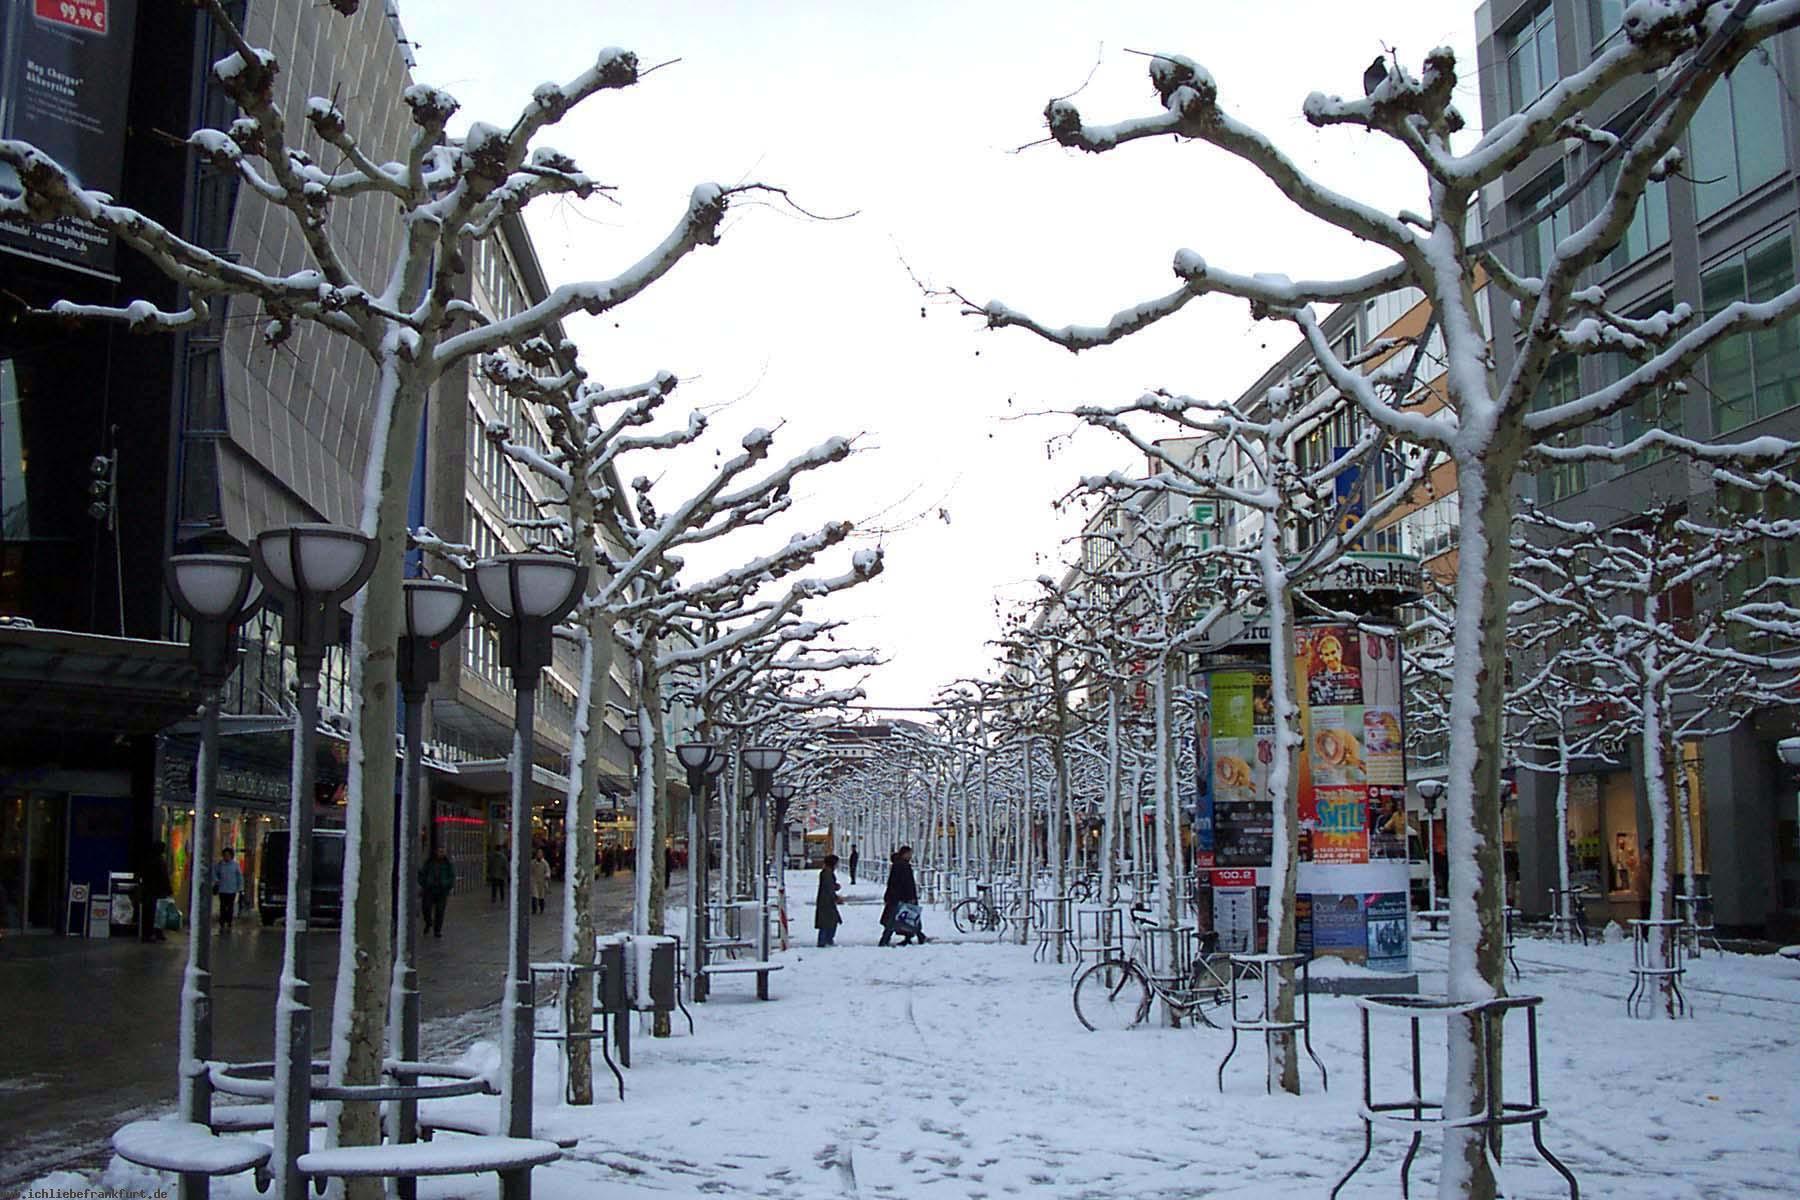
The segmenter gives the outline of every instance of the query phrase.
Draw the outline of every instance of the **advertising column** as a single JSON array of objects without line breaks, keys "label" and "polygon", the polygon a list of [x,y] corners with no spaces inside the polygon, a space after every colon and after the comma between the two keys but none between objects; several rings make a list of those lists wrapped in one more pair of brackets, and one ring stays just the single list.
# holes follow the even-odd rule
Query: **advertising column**
[{"label": "advertising column", "polygon": [[1399,644],[1393,633],[1361,630],[1346,622],[1306,625],[1296,631],[1296,688],[1304,748],[1299,756],[1298,817],[1302,832],[1302,851],[1297,882],[1300,949],[1381,970],[1404,973],[1409,967],[1403,752]]}]

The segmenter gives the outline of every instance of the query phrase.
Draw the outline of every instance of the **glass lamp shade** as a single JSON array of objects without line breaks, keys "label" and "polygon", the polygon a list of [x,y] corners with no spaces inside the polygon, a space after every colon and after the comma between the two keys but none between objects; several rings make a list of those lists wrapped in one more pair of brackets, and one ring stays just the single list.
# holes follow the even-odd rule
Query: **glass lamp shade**
[{"label": "glass lamp shade", "polygon": [[621,728],[620,735],[622,740],[629,749],[635,752],[642,748],[642,735],[634,718]]},{"label": "glass lamp shade", "polygon": [[256,536],[254,545],[259,571],[268,583],[280,591],[309,598],[336,597],[354,592],[365,581],[375,559],[374,541],[354,528],[324,524],[300,524],[266,531]]},{"label": "glass lamp shade", "polygon": [[1434,813],[1438,803],[1445,791],[1445,784],[1439,780],[1425,780],[1418,783],[1418,792],[1422,803],[1427,814]]},{"label": "glass lamp shade", "polygon": [[798,789],[795,784],[788,782],[775,783],[771,789],[771,796],[778,801],[784,801],[791,800],[797,793]]},{"label": "glass lamp shade", "polygon": [[689,769],[705,770],[710,768],[718,751],[712,743],[694,741],[681,743],[677,746],[676,753],[683,766]]},{"label": "glass lamp shade", "polygon": [[255,612],[262,602],[262,585],[255,576],[251,560],[246,556],[199,554],[174,556],[168,561],[167,582],[171,595],[179,609],[191,619],[238,624]]},{"label": "glass lamp shade", "polygon": [[706,767],[708,775],[717,775],[722,773],[728,764],[730,755],[726,752],[721,750],[712,756]]},{"label": "glass lamp shade", "polygon": [[464,619],[468,605],[468,594],[460,584],[442,580],[411,579],[404,581],[406,636],[438,642],[456,633]]},{"label": "glass lamp shade", "polygon": [[548,554],[516,554],[481,560],[474,568],[475,587],[479,602],[485,610],[506,619],[558,620],[572,609],[579,597],[582,572],[573,559]]},{"label": "glass lamp shade", "polygon": [[1792,767],[1800,767],[1800,737],[1781,738],[1777,743],[1777,750],[1780,760],[1786,765]]},{"label": "glass lamp shade", "polygon": [[744,750],[745,765],[753,772],[773,772],[779,769],[786,757],[786,750],[779,747],[763,746],[751,746]]}]

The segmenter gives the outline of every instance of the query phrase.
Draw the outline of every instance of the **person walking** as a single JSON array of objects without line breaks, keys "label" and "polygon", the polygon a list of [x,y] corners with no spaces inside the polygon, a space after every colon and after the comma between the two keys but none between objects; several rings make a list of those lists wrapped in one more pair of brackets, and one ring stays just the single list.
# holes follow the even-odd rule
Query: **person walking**
[{"label": "person walking", "polygon": [[542,847],[535,847],[530,865],[530,885],[532,908],[532,913],[541,913],[545,910],[550,880],[550,867]]},{"label": "person walking", "polygon": [[419,881],[422,893],[425,930],[441,939],[448,898],[455,887],[455,870],[444,849],[440,845],[420,870]]},{"label": "person walking", "polygon": [[219,925],[221,932],[229,931],[233,925],[233,920],[244,881],[242,871],[235,859],[234,848],[226,847],[221,850],[221,860],[212,866],[212,888],[218,899]]},{"label": "person walking", "polygon": [[835,868],[839,860],[835,855],[826,855],[820,870],[818,891],[815,907],[815,927],[818,931],[817,943],[820,948],[833,946],[837,927],[842,923],[839,902],[841,898],[835,874]]},{"label": "person walking", "polygon": [[600,863],[603,876],[609,879],[614,874],[616,863],[616,855],[614,849],[610,845],[603,848],[600,855]]},{"label": "person walking", "polygon": [[857,880],[857,872],[860,856],[857,847],[852,843],[847,861],[849,881],[853,886]]},{"label": "person walking", "polygon": [[[884,896],[882,923],[884,931],[878,943],[883,946],[891,945],[895,932],[901,935],[901,945],[907,945],[916,937],[921,944],[929,941],[918,922],[918,892],[911,864],[912,850],[911,846],[902,846],[891,856],[888,880]],[[902,906],[910,906],[906,913],[902,913]]]},{"label": "person walking", "polygon": [[508,861],[504,848],[497,843],[490,847],[486,861],[486,876],[490,889],[490,905],[500,902],[505,897],[507,888]]}]

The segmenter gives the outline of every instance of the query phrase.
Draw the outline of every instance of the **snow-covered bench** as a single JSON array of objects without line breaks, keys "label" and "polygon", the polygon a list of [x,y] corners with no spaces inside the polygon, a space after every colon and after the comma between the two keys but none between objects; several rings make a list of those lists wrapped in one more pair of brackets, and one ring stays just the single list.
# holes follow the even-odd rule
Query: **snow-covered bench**
[{"label": "snow-covered bench", "polygon": [[408,1178],[493,1172],[505,1177],[561,1158],[562,1150],[549,1140],[488,1136],[455,1137],[444,1141],[326,1148],[300,1155],[295,1165],[301,1175],[312,1178],[319,1192],[326,1179],[359,1177]]},{"label": "snow-covered bench", "polygon": [[[209,1119],[209,1127],[215,1133],[239,1133],[272,1130],[274,1123],[274,1106],[269,1104],[224,1105],[213,1109]],[[329,1123],[329,1105],[323,1102],[315,1102],[310,1107],[310,1126],[323,1127]]]},{"label": "snow-covered bench", "polygon": [[233,1175],[255,1170],[258,1191],[265,1190],[269,1182],[267,1167],[273,1149],[268,1143],[247,1137],[220,1137],[205,1125],[171,1119],[157,1119],[132,1122],[115,1131],[112,1141],[114,1151],[129,1162],[152,1169],[185,1175],[218,1176]]},{"label": "snow-covered bench", "polygon": [[1792,960],[1800,961],[1800,945],[1789,945],[1779,949],[1778,954],[1783,957]]},{"label": "snow-covered bench", "polygon": [[[454,1108],[422,1102],[419,1107],[418,1126],[421,1137],[428,1141],[434,1133],[443,1132],[485,1137],[500,1137],[504,1117],[496,1106],[482,1111],[463,1106]],[[545,1132],[534,1132],[533,1139],[552,1143],[562,1149],[569,1149],[578,1144],[579,1138],[568,1135],[555,1135]]]}]

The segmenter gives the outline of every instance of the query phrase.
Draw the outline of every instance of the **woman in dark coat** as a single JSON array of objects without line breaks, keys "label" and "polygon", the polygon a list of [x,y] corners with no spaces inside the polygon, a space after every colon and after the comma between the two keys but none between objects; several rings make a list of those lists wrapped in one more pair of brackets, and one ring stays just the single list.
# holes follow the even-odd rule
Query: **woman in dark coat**
[{"label": "woman in dark coat", "polygon": [[[896,930],[896,911],[901,904],[918,904],[918,891],[911,864],[912,850],[910,846],[903,846],[892,855],[884,899],[882,922],[884,929],[879,945],[888,946]],[[901,945],[907,945],[916,937],[921,944],[929,940],[920,929],[901,931]]]},{"label": "woman in dark coat", "polygon": [[842,923],[839,905],[840,894],[835,876],[835,867],[839,860],[835,855],[829,855],[824,859],[819,875],[819,885],[815,908],[815,927],[818,932],[818,947],[833,946],[837,927]]}]

